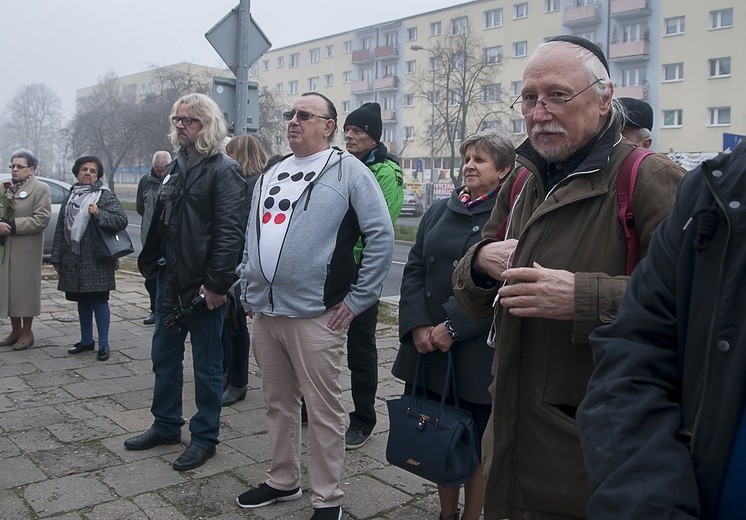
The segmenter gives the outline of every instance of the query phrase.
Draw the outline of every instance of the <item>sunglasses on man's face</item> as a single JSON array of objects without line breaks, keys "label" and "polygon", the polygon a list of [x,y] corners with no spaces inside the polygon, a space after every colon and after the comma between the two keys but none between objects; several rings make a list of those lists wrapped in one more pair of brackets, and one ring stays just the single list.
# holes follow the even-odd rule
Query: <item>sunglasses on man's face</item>
[{"label": "sunglasses on man's face", "polygon": [[295,117],[297,117],[298,121],[307,121],[313,118],[318,118],[327,120],[332,119],[328,117],[311,113],[306,111],[300,110],[290,110],[282,113],[283,119],[286,121],[291,121]]}]

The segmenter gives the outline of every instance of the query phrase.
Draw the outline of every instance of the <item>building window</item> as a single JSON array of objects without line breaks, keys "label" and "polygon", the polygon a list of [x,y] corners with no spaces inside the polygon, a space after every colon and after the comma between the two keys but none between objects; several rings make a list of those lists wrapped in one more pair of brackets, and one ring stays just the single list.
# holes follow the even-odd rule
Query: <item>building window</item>
[{"label": "building window", "polygon": [[592,30],[590,31],[575,33],[573,35],[578,36],[588,40],[592,42],[597,42],[598,40],[597,35],[597,31]]},{"label": "building window", "polygon": [[361,49],[365,49],[370,50],[374,48],[375,47],[373,38],[371,37],[363,37],[365,38],[361,38]]},{"label": "building window", "polygon": [[439,91],[436,90],[432,90],[428,92],[427,97],[428,101],[432,104],[434,104],[438,105],[440,102],[440,95]]},{"label": "building window", "polygon": [[275,86],[275,93],[279,93],[278,94],[282,93],[283,87],[283,83],[276,83]]},{"label": "building window", "polygon": [[350,83],[352,80],[352,71],[343,71],[343,83]]},{"label": "building window", "polygon": [[333,85],[333,74],[325,74],[324,77],[324,85],[327,87],[329,87]]},{"label": "building window", "polygon": [[622,86],[633,86],[644,85],[646,82],[646,68],[642,67],[638,68],[634,68],[622,69]]},{"label": "building window", "polygon": [[270,66],[270,61],[269,59],[265,59],[262,63],[262,69],[265,71],[269,70]]},{"label": "building window", "polygon": [[254,77],[258,75],[259,71],[258,68],[258,64],[254,63],[254,64],[250,66],[249,71],[248,73],[250,77]]},{"label": "building window", "polygon": [[483,122],[482,120],[481,130],[492,129],[496,130],[500,130],[502,127],[500,121],[496,120],[484,120]]},{"label": "building window", "polygon": [[396,45],[398,42],[398,33],[396,32],[389,32],[385,34],[384,38],[384,42],[386,46]]},{"label": "building window", "polygon": [[396,64],[385,64],[382,69],[383,77],[387,77],[394,76],[396,72]]},{"label": "building window", "polygon": [[308,90],[310,91],[314,91],[318,90],[318,82],[319,78],[317,77],[311,77],[309,78],[308,79]]},{"label": "building window", "polygon": [[298,92],[298,80],[288,81],[288,90],[289,94],[297,94]]},{"label": "building window", "polygon": [[334,54],[334,45],[332,44],[328,45],[326,45],[326,57],[332,57]]},{"label": "building window", "polygon": [[498,82],[498,84],[489,84],[483,86],[482,95],[482,102],[486,103],[490,103],[499,102],[501,97],[501,86]]},{"label": "building window", "polygon": [[709,66],[709,77],[712,78],[730,76],[731,74],[731,57],[724,57],[722,58],[717,58],[708,60]]},{"label": "building window", "polygon": [[450,105],[455,106],[461,104],[463,98],[462,89],[458,88],[455,88],[450,91],[449,101]]},{"label": "building window", "polygon": [[663,64],[663,81],[679,81],[683,80],[683,63],[675,63],[671,64]]},{"label": "building window", "polygon": [[284,56],[278,56],[276,62],[277,69],[278,68],[283,68],[284,66]]},{"label": "building window", "polygon": [[429,60],[429,70],[431,71],[436,70],[436,71],[440,69],[440,59],[437,57],[430,57]]},{"label": "building window", "polygon": [[513,43],[513,57],[523,57],[527,56],[527,41],[519,41]]},{"label": "building window", "polygon": [[393,142],[394,140],[394,131],[395,129],[389,126],[389,127],[384,128],[382,134],[382,141],[387,142]]},{"label": "building window", "polygon": [[663,123],[662,127],[681,127],[683,123],[683,110],[679,109],[675,109],[671,110],[663,110]]},{"label": "building window", "polygon": [[407,28],[407,40],[411,41],[412,40],[416,40],[417,38],[417,27],[410,27],[412,28]]},{"label": "building window", "polygon": [[644,23],[634,23],[621,26],[622,34],[622,42],[643,41],[647,39],[647,25]]},{"label": "building window", "polygon": [[404,139],[407,140],[413,140],[414,138],[414,127],[412,126],[411,126],[404,127],[405,136]]},{"label": "building window", "polygon": [[718,29],[725,28],[733,26],[733,10],[734,9],[730,8],[720,10],[710,11],[710,29]]},{"label": "building window", "polygon": [[498,64],[502,62],[503,55],[503,51],[502,46],[496,46],[492,47],[488,47],[484,49],[484,56],[485,64]]},{"label": "building window", "polygon": [[492,9],[484,12],[484,28],[487,29],[491,28],[500,27],[503,25],[503,11],[502,7],[497,9]]},{"label": "building window", "polygon": [[415,59],[410,61],[406,61],[405,64],[405,73],[408,74],[415,74],[416,72],[416,63]]},{"label": "building window", "polygon": [[522,119],[511,119],[509,123],[509,132],[513,134],[525,134],[525,120],[521,118]]},{"label": "building window", "polygon": [[468,33],[468,17],[458,17],[460,18],[455,18],[451,20],[451,35],[460,35]]},{"label": "building window", "polygon": [[555,12],[560,10],[560,0],[545,0],[545,13]]},{"label": "building window", "polygon": [[404,106],[409,107],[413,107],[415,98],[414,94],[410,93],[406,93],[403,97],[403,102]]},{"label": "building window", "polygon": [[350,112],[350,101],[348,100],[343,100],[341,106],[342,112]]},{"label": "building window", "polygon": [[441,22],[439,21],[437,22],[432,22],[430,25],[430,35],[433,36],[439,36],[441,33]]},{"label": "building window", "polygon": [[319,48],[309,49],[309,63],[315,63],[319,62],[320,56],[320,50]]},{"label": "building window", "polygon": [[518,80],[520,81],[513,81],[512,80],[510,89],[511,95],[512,96],[517,96],[521,94],[522,86],[522,80]]},{"label": "building window", "polygon": [[343,42],[343,53],[351,53],[352,51],[352,41],[350,40]]},{"label": "building window", "polygon": [[457,53],[451,56],[451,66],[452,70],[464,70],[466,62],[466,58],[465,54],[461,53]]},{"label": "building window", "polygon": [[731,121],[731,111],[730,107],[714,107],[708,109],[709,113],[709,119],[708,126],[721,126],[730,125]]},{"label": "building window", "polygon": [[683,34],[685,31],[685,17],[683,16],[677,17],[667,18],[664,20],[665,28],[665,36],[669,36]]},{"label": "building window", "polygon": [[439,134],[437,127],[437,125],[431,125],[433,124],[429,125],[428,126],[428,138],[430,139],[437,138]]},{"label": "building window", "polygon": [[528,2],[521,2],[523,3],[514,4],[514,19],[520,19],[528,17]]},{"label": "building window", "polygon": [[290,54],[289,59],[289,67],[291,68],[295,68],[299,66],[299,53],[293,53],[295,54]]}]

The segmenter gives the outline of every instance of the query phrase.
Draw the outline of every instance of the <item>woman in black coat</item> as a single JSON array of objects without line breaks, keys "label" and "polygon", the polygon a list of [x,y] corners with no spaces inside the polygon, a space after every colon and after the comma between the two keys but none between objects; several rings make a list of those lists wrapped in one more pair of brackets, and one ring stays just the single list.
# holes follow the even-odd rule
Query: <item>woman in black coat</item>
[{"label": "woman in black coat", "polygon": [[[489,391],[493,349],[486,344],[492,319],[475,320],[459,307],[452,294],[451,275],[458,262],[471,246],[481,240],[481,232],[490,215],[499,187],[514,167],[515,155],[514,146],[506,135],[489,130],[469,137],[462,142],[460,149],[463,161],[462,173],[465,186],[454,191],[450,198],[436,201],[424,215],[404,270],[401,289],[399,325],[401,345],[392,370],[393,374],[410,385],[414,382],[414,369],[420,353],[425,355],[429,390],[433,398],[439,399],[445,378],[446,352],[450,349],[453,353],[460,407],[472,412],[480,442],[491,410]],[[471,479],[465,485],[464,520],[478,520],[484,503],[484,481],[480,463]],[[438,487],[442,519],[458,519],[459,488]]]},{"label": "woman in black coat", "polygon": [[77,159],[72,169],[77,181],[73,186],[69,197],[59,215],[52,249],[51,262],[59,276],[58,290],[65,292],[66,299],[77,302],[81,336],[80,341],[68,349],[68,353],[73,354],[94,350],[95,344],[93,337],[93,318],[95,314],[99,340],[98,361],[107,361],[110,352],[109,339],[110,312],[108,302],[110,291],[116,288],[114,275],[118,260],[98,260],[94,252],[94,240],[92,232],[93,220],[103,229],[116,232],[127,228],[128,220],[118,198],[102,184],[103,166],[97,156],[84,156]]}]

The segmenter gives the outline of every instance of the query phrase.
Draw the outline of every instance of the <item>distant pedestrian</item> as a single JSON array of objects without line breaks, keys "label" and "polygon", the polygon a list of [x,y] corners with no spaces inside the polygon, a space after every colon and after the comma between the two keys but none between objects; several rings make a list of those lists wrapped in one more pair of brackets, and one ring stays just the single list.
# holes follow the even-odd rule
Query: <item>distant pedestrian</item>
[{"label": "distant pedestrian", "polygon": [[622,97],[617,99],[621,106],[624,120],[622,131],[622,136],[640,147],[651,148],[652,142],[652,132],[654,117],[652,107],[645,101],[627,97]]},{"label": "distant pedestrian", "polygon": [[[136,199],[136,211],[142,217],[140,231],[141,243],[144,244],[151,225],[152,219],[154,213],[158,195],[167,165],[171,162],[171,154],[166,151],[156,151],[152,158],[152,166],[151,171],[140,179],[137,190]],[[155,302],[157,277],[145,278],[145,287],[149,295],[150,303],[150,313],[142,322],[148,326],[155,323]]]}]

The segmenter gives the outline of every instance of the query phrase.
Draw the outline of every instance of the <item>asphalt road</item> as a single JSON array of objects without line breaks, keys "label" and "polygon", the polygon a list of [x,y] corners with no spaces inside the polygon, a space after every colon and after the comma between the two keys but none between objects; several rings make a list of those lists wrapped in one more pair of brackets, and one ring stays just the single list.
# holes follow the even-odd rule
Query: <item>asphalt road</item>
[{"label": "asphalt road", "polygon": [[[382,297],[389,297],[398,296],[400,288],[404,265],[406,264],[411,244],[404,242],[396,242],[395,244],[392,265],[383,287]],[[132,240],[135,252],[132,256],[136,257],[140,252],[142,248],[140,237],[140,226],[141,218],[136,212],[130,211],[126,211],[129,222],[127,230]],[[420,218],[400,217],[396,224],[406,226],[418,225]]]}]

